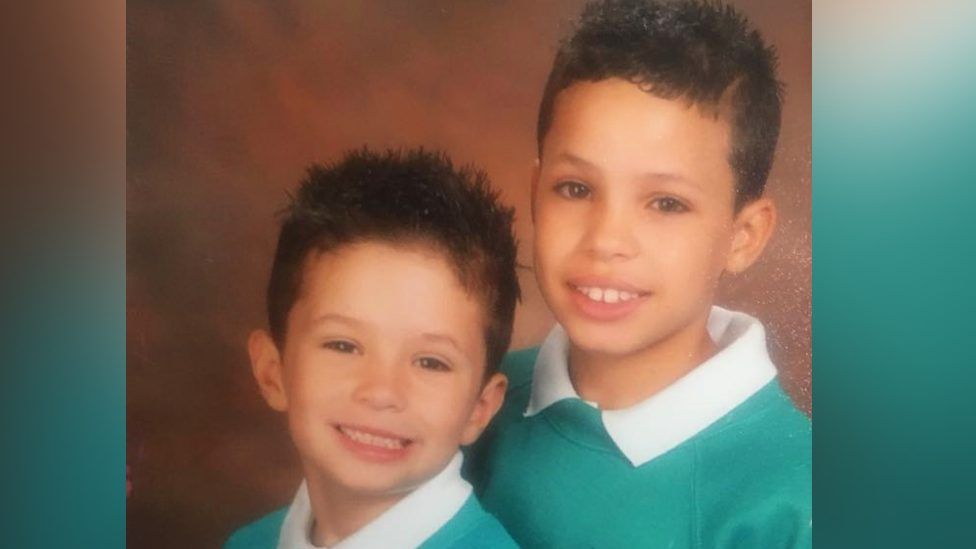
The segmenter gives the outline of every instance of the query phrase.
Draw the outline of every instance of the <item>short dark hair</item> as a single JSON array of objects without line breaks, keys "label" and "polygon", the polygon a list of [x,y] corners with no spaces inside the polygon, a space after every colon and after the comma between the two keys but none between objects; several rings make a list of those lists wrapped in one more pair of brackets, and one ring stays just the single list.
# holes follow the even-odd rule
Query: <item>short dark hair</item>
[{"label": "short dark hair", "polygon": [[537,126],[537,140],[540,157],[545,136],[551,126],[556,95],[580,80],[594,82],[615,77],[631,81],[653,95],[667,99],[683,98],[698,106],[719,107],[726,93],[730,91],[732,141],[729,161],[736,178],[736,208],[762,195],[771,167],[781,124],[782,85],[776,78],[776,50],[765,45],[758,31],[751,29],[745,17],[728,5],[710,1],[686,0],[667,2],[652,0],[602,0],[586,5],[574,33],[560,45],[542,97]]},{"label": "short dark hair", "polygon": [[374,152],[362,147],[330,165],[312,164],[289,205],[282,213],[282,224],[267,291],[269,327],[276,344],[282,349],[286,338],[288,313],[298,298],[307,259],[311,252],[329,252],[348,244],[376,240],[395,243],[428,245],[445,254],[463,287],[482,302],[485,309],[486,375],[496,369],[510,342],[515,307],[520,293],[515,269],[517,245],[512,228],[514,210],[501,204],[485,173],[472,167],[455,168],[446,154],[422,150]]}]

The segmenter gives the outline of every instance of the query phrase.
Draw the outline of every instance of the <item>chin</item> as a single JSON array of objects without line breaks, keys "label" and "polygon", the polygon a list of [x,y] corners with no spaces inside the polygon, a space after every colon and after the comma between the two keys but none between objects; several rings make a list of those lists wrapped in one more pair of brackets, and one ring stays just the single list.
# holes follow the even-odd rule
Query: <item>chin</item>
[{"label": "chin", "polygon": [[618,327],[608,326],[597,328],[590,326],[578,326],[564,325],[572,346],[587,353],[614,356],[625,356],[643,349],[643,342],[640,338],[628,332],[632,331],[626,327]]},{"label": "chin", "polygon": [[348,491],[365,496],[378,497],[385,497],[407,492],[411,489],[410,483],[402,478],[383,478],[372,475],[367,477],[351,478],[347,478],[343,484]]}]

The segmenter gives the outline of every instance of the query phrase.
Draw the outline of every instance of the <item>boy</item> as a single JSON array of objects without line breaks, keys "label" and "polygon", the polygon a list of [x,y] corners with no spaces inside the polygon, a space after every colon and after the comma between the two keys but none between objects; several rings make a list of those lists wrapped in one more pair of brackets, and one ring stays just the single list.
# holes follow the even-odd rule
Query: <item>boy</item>
[{"label": "boy", "polygon": [[268,288],[269,332],[255,331],[248,340],[253,371],[263,397],[273,409],[287,413],[289,430],[303,465],[304,479],[291,505],[237,531],[228,541],[227,548],[388,547],[515,547],[494,517],[484,512],[460,475],[461,457],[458,446],[473,443],[501,405],[507,381],[496,369],[510,341],[514,308],[519,292],[515,271],[516,246],[511,227],[513,212],[498,203],[482,172],[454,168],[445,156],[422,151],[378,155],[363,149],[328,167],[313,166],[285,214]]},{"label": "boy", "polygon": [[811,433],[809,421],[796,410],[775,379],[776,372],[767,355],[763,328],[756,318],[712,306],[720,276],[745,270],[762,252],[775,222],[775,207],[763,194],[779,130],[781,102],[773,52],[732,8],[701,2],[606,1],[586,7],[574,36],[560,47],[543,95],[538,123],[539,157],[532,184],[536,276],[543,295],[558,323],[539,348],[509,354],[503,367],[510,380],[505,406],[471,457],[470,471],[485,507],[496,514],[521,547],[805,547],[811,544]]}]

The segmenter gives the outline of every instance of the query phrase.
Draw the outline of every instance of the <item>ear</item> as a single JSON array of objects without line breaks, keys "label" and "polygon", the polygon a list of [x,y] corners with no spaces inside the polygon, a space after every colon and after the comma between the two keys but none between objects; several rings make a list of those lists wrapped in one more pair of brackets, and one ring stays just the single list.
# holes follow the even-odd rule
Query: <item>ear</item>
[{"label": "ear", "polygon": [[282,365],[280,353],[270,334],[263,330],[255,330],[250,335],[248,341],[248,352],[251,360],[252,372],[256,380],[262,395],[270,407],[278,411],[287,411],[287,397],[282,378]]},{"label": "ear", "polygon": [[744,271],[756,261],[764,249],[773,231],[777,216],[775,205],[772,200],[766,197],[762,197],[744,206],[737,215],[733,223],[733,236],[731,249],[725,267],[726,271],[735,274]]},{"label": "ear", "polygon": [[507,377],[500,373],[495,373],[484,385],[461,436],[460,445],[468,445],[476,441],[500,408],[503,402],[507,386]]},{"label": "ear", "polygon": [[540,158],[536,158],[533,164],[530,180],[530,211],[531,221],[535,224],[535,204],[538,191],[538,185],[541,167],[541,162]]}]

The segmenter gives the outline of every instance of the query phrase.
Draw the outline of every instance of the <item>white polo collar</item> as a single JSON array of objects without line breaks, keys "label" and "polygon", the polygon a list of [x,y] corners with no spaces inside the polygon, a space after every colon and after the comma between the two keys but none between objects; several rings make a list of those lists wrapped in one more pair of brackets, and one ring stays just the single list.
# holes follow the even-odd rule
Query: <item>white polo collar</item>
[{"label": "white polo collar", "polygon": [[[462,456],[459,451],[444,470],[409,494],[381,515],[361,529],[332,547],[336,549],[415,548],[431,537],[459,511],[473,491],[471,485],[460,476]],[[287,513],[281,528],[278,549],[320,549],[311,543],[310,536],[314,520],[306,483],[303,481]]]},{"label": "white polo collar", "polygon": [[[776,376],[776,370],[767,353],[764,329],[758,320],[744,313],[730,311],[717,306],[712,308],[707,324],[709,335],[721,350],[684,376],[656,394],[628,408],[601,411],[603,424],[614,443],[635,467],[644,464],[674,448],[699,433],[749,398]],[[580,398],[570,379],[568,365],[569,340],[563,328],[557,324],[542,343],[535,365],[530,400],[524,416],[535,415],[557,401],[569,398]]]}]

